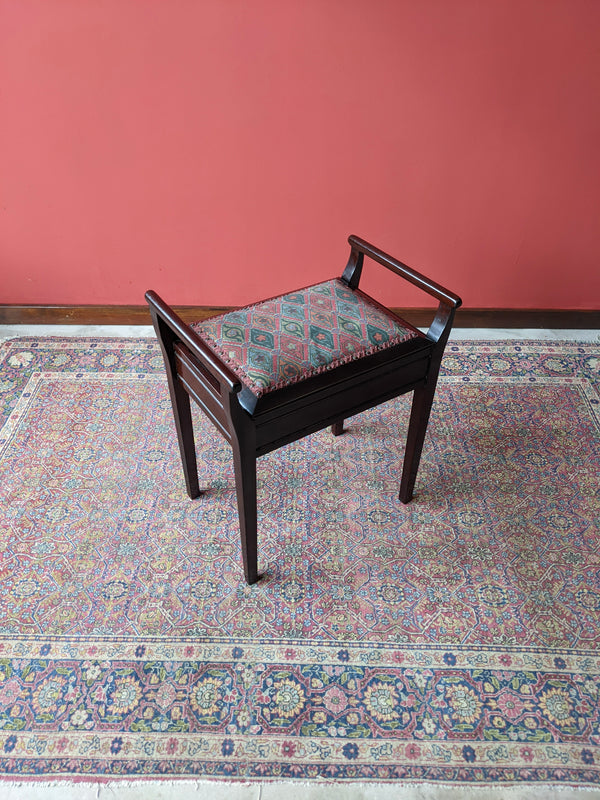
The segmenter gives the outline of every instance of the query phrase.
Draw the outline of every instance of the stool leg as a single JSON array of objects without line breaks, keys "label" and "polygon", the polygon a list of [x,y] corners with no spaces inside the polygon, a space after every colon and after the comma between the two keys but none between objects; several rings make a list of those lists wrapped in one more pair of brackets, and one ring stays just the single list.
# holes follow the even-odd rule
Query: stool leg
[{"label": "stool leg", "polygon": [[245,577],[248,584],[256,583],[259,578],[257,567],[257,509],[256,486],[256,455],[254,449],[246,448],[234,437],[232,442],[237,500],[239,519],[243,565]]},{"label": "stool leg", "polygon": [[436,380],[429,384],[419,387],[414,390],[412,407],[406,443],[404,463],[400,487],[399,498],[406,505],[412,498],[423,446],[435,392]]},{"label": "stool leg", "polygon": [[193,427],[189,396],[181,384],[177,374],[174,345],[177,340],[177,336],[159,313],[154,300],[150,304],[150,311],[153,323],[163,356],[177,435],[187,493],[192,500],[201,494],[199,486]]},{"label": "stool leg", "polygon": [[169,380],[169,385],[174,416],[187,493],[191,499],[197,498],[201,493],[199,486],[193,427],[189,395],[179,383],[175,376],[173,380]]},{"label": "stool leg", "polygon": [[336,436],[337,436],[341,435],[344,431],[344,420],[340,421],[332,424],[331,429],[332,434]]}]

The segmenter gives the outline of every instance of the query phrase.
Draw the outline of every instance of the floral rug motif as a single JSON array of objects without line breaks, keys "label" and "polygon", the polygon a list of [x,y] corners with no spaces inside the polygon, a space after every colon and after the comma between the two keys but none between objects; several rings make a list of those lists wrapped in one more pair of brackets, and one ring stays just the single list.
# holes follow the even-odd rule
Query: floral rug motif
[{"label": "floral rug motif", "polygon": [[0,773],[4,778],[190,776],[236,779],[484,782],[589,785],[600,784],[600,345],[536,342],[459,343],[448,346],[413,502],[405,507],[396,499],[410,402],[406,396],[354,417],[341,438],[324,430],[258,460],[260,583],[248,588],[243,579],[230,448],[199,414],[195,418],[202,497],[190,502],[185,492],[160,352],[154,340],[26,338],[0,344]]}]

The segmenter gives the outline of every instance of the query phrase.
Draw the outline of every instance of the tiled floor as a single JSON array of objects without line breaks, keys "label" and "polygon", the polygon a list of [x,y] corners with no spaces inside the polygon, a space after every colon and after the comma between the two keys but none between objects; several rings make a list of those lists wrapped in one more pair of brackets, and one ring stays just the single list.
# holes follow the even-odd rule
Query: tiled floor
[{"label": "tiled floor", "polygon": [[[430,785],[346,784],[328,784],[308,785],[299,783],[233,784],[222,782],[188,781],[174,783],[149,781],[142,783],[78,783],[46,785],[42,784],[0,784],[0,800],[301,800],[411,800],[520,800],[600,800],[600,789],[554,788],[544,786],[532,788],[491,786],[471,788]],[[0,326],[0,340],[21,336],[123,336],[140,337],[153,336],[152,327],[52,325]],[[522,339],[600,341],[600,330],[486,329],[459,329],[453,331],[452,340]]]},{"label": "tiled floor", "polygon": [[[142,337],[155,336],[152,326],[91,326],[69,325],[0,325],[0,340],[20,336],[118,336]],[[600,331],[596,330],[552,329],[494,329],[472,328],[455,328],[450,338],[454,340],[469,339],[529,339],[595,341],[600,339]]]}]

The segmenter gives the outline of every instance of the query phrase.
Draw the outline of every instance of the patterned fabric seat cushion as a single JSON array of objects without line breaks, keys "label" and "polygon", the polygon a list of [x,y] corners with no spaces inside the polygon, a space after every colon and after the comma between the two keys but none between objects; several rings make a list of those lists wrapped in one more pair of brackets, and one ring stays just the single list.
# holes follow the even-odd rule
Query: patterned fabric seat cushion
[{"label": "patterned fabric seat cushion", "polygon": [[338,278],[190,325],[204,341],[256,396],[303,380],[316,374],[419,336],[418,332],[359,290],[351,290]]}]

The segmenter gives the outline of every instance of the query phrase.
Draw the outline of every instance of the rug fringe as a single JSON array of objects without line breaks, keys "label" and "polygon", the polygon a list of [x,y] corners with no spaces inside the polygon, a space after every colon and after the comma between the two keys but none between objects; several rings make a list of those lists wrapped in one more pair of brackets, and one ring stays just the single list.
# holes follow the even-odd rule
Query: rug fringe
[{"label": "rug fringe", "polygon": [[297,797],[298,789],[302,789],[302,800],[347,800],[351,796],[352,800],[481,800],[502,798],[508,800],[568,800],[585,792],[585,800],[600,800],[600,788],[591,786],[542,784],[536,785],[510,784],[469,785],[453,783],[410,782],[402,783],[378,782],[300,781],[232,781],[221,779],[204,779],[195,781],[173,778],[120,779],[100,778],[93,781],[77,777],[52,780],[45,776],[21,781],[0,779],[0,796],[5,800],[71,800],[71,793],[65,795],[65,790],[76,789],[72,797],[84,800],[149,800],[217,800],[225,797],[229,800],[290,800]]}]

